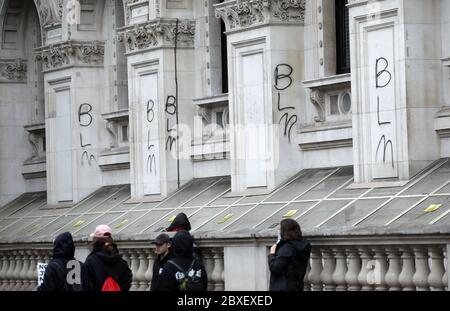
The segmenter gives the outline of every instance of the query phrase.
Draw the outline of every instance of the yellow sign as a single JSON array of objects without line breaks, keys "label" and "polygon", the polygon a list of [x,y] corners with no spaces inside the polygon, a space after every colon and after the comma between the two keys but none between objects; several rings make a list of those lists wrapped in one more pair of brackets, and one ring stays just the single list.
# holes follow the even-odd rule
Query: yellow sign
[{"label": "yellow sign", "polygon": [[232,219],[233,214],[229,213],[231,214],[226,214],[228,215],[224,216],[224,218],[219,221],[218,224],[222,224],[229,220],[231,217]]},{"label": "yellow sign", "polygon": [[171,216],[168,220],[168,222],[173,222],[175,220],[176,216],[174,215],[175,216]]},{"label": "yellow sign", "polygon": [[298,211],[299,210],[291,210],[283,216],[285,218],[289,218],[294,216]]},{"label": "yellow sign", "polygon": [[430,213],[433,212],[434,212],[441,208],[442,206],[442,204],[433,204],[431,205],[423,211]]},{"label": "yellow sign", "polygon": [[128,223],[129,221],[130,220],[126,219],[124,220],[118,224],[118,225],[114,228],[119,229]]},{"label": "yellow sign", "polygon": [[80,220],[74,224],[73,227],[77,228],[78,227],[82,226],[85,222],[85,220]]}]

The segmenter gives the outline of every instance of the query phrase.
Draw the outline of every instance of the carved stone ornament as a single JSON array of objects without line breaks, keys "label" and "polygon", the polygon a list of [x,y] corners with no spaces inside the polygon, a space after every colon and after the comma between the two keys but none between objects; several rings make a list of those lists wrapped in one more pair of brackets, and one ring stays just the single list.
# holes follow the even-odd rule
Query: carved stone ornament
[{"label": "carved stone ornament", "polygon": [[217,5],[216,11],[216,17],[223,19],[227,27],[227,30],[234,30],[271,23],[293,23],[304,24],[306,0],[236,0],[227,2]]},{"label": "carved stone ornament", "polygon": [[39,15],[42,28],[43,27],[55,23],[61,23],[62,19],[63,11],[63,0],[35,0],[36,5]]},{"label": "carved stone ornament", "polygon": [[27,66],[25,61],[20,59],[16,59],[18,60],[14,60],[8,61],[0,60],[0,81],[2,80],[6,82],[27,82]]},{"label": "carved stone ornament", "polygon": [[99,41],[87,42],[74,42],[69,41],[59,44],[46,46],[37,50],[36,60],[42,61],[44,67],[44,71],[52,70],[67,66],[75,65],[84,66],[99,66],[103,64],[104,56],[104,43]]},{"label": "carved stone ornament", "polygon": [[119,41],[124,43],[128,53],[146,49],[167,46],[171,47],[175,45],[175,38],[177,38],[177,44],[184,47],[194,47],[195,25],[195,21],[187,20],[179,20],[177,25],[177,21],[173,19],[159,19],[153,21],[135,25],[124,28],[119,32],[118,39]]},{"label": "carved stone ornament", "polygon": [[325,97],[323,91],[317,90],[313,90],[310,95],[310,99],[312,103],[316,109],[317,113],[317,116],[313,120],[317,123],[321,123],[325,122]]}]

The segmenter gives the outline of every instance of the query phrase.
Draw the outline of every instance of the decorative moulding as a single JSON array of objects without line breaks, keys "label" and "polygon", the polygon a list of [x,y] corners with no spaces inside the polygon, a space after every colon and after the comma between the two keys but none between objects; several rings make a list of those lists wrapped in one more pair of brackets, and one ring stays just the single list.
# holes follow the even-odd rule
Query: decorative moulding
[{"label": "decorative moulding", "polygon": [[44,72],[61,69],[62,68],[76,66],[84,67],[95,66],[100,67],[103,65],[104,55],[104,43],[99,41],[85,42],[66,41],[66,42],[50,45],[36,49],[36,57],[38,61],[42,61]]},{"label": "decorative moulding", "polygon": [[233,1],[228,1],[216,5],[216,17],[224,20],[227,31],[237,31],[268,24],[294,24],[303,25],[305,20],[305,12],[306,0],[235,0]]}]

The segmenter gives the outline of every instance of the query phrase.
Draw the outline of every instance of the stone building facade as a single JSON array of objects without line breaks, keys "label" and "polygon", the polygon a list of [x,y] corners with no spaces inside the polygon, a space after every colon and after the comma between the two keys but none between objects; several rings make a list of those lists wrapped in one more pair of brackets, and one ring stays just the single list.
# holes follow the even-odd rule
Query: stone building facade
[{"label": "stone building facade", "polygon": [[[408,198],[402,193],[430,175],[437,184],[431,190],[407,194],[419,197],[398,211],[393,207],[385,212],[392,216],[384,222],[367,223],[376,227],[361,235],[384,236],[384,226],[394,223],[416,207],[437,207],[425,231],[408,229],[412,235],[425,236],[438,234],[435,248],[406,252],[373,252],[321,249],[316,254],[323,265],[316,279],[312,269],[311,285],[340,287],[360,286],[343,277],[356,266],[339,266],[357,256],[360,264],[369,258],[412,258],[422,264],[429,258],[438,258],[439,263],[427,269],[408,271],[417,281],[414,286],[406,279],[404,287],[424,286],[419,276],[428,270],[429,287],[446,288],[448,280],[445,271],[449,219],[447,161],[450,149],[450,0],[394,0],[122,0],[0,0],[0,206],[4,206],[0,231],[5,246],[13,235],[21,242],[33,244],[38,229],[51,227],[39,242],[50,242],[54,233],[68,224],[109,222],[101,217],[91,222],[70,217],[53,228],[47,214],[35,214],[45,225],[32,218],[25,224],[43,225],[22,235],[6,234],[12,220],[21,221],[4,211],[20,209],[18,201],[26,195],[43,194],[34,209],[49,210],[62,217],[108,189],[126,185],[124,201],[128,204],[147,204],[149,211],[163,203],[177,211],[183,207],[181,200],[173,203],[171,199],[198,180],[206,194],[217,185],[227,184],[209,200],[223,194],[223,202],[236,197],[263,207],[266,198],[289,186],[302,172],[322,172],[324,177],[305,179],[305,191],[324,191],[319,197],[310,196],[296,203],[303,204],[316,200],[334,202],[334,194],[346,191],[340,198],[352,198],[312,227],[318,228],[372,191],[383,194],[371,196],[373,200]],[[210,255],[216,289],[222,289],[224,280],[229,283],[226,289],[241,289],[235,273],[226,269],[242,251],[251,259],[242,268],[254,267],[268,251],[247,241],[246,247],[226,249]],[[253,233],[232,234],[230,230],[213,230],[221,220],[225,222],[237,214],[225,211],[204,237],[213,249],[227,233],[230,240],[253,239]],[[26,286],[26,272],[17,279],[8,270],[11,253],[6,253],[3,266],[5,286]],[[152,256],[139,252],[128,254],[141,275],[133,286],[145,288],[146,268],[137,264]],[[152,224],[164,215],[145,218],[144,210],[134,218],[111,217],[110,222],[137,224],[143,219]],[[258,223],[246,222],[244,216],[259,209],[242,212],[242,223],[254,229],[284,206],[269,207]],[[245,283],[248,289],[265,289],[259,280],[267,275],[265,266]],[[349,177],[341,184],[320,184],[333,174]],[[346,235],[356,227],[345,224],[331,228],[327,235],[344,234],[337,228],[346,227]],[[389,203],[381,201],[365,218],[360,215],[361,224]],[[30,267],[38,256],[21,254]],[[149,231],[129,232],[125,241]],[[354,213],[363,213],[367,205],[362,204]],[[270,229],[261,238],[276,236]],[[355,276],[367,273],[361,265]],[[319,245],[324,232],[315,233]],[[401,225],[392,234],[403,234]],[[330,257],[334,264],[325,268]],[[312,216],[306,223],[315,223]]]}]

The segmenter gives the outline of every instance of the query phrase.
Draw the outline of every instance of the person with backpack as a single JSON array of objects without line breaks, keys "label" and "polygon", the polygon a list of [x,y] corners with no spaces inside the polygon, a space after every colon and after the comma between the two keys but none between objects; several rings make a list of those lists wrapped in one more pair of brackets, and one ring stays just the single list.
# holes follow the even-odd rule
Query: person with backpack
[{"label": "person with backpack", "polygon": [[178,231],[172,239],[171,247],[172,257],[164,266],[161,276],[161,290],[168,291],[206,291],[208,282],[207,273],[203,264],[193,256],[193,239],[188,231],[182,230],[184,231]]},{"label": "person with backpack", "polygon": [[311,249],[311,244],[302,237],[300,226],[294,219],[283,219],[280,225],[280,237],[278,242],[271,247],[268,259],[269,268],[271,273],[269,291],[303,291],[304,287],[304,279],[309,261]]},{"label": "person with backpack", "polygon": [[82,280],[83,290],[88,291],[129,291],[132,280],[132,272],[129,267],[127,262],[121,256],[118,251],[117,245],[113,242],[112,235],[112,231],[110,227],[106,225],[99,225],[91,236],[93,238],[92,251],[82,267]]},{"label": "person with backpack", "polygon": [[[37,291],[81,291],[81,277],[80,273],[81,263],[74,258],[75,251],[75,247],[72,236],[70,232],[65,232],[56,237],[54,241],[53,259],[49,263],[45,271],[43,282],[37,289]],[[74,271],[68,276],[68,273]]]},{"label": "person with backpack", "polygon": [[171,242],[170,237],[166,234],[161,234],[156,237],[156,240],[151,244],[155,244],[155,252],[157,256],[154,262],[153,269],[153,273],[150,290],[153,291],[157,291],[161,290],[161,277],[165,263],[171,258],[171,254],[170,250]]},{"label": "person with backpack", "polygon": [[[191,225],[187,216],[185,213],[179,213],[172,222],[166,229],[165,231],[167,232],[171,232],[188,231],[188,233],[191,229]],[[194,240],[193,241],[193,256],[201,262],[202,262],[202,258],[200,250]]]}]

